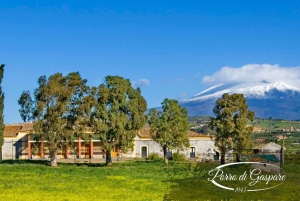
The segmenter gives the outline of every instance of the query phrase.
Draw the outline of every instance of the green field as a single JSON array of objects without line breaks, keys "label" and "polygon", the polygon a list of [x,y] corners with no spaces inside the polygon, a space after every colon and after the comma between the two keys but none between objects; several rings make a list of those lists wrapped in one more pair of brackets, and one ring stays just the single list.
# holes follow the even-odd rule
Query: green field
[{"label": "green field", "polygon": [[[208,176],[207,172],[219,164],[181,163],[177,163],[171,162],[169,166],[165,166],[161,163],[135,161],[131,162],[117,163],[107,167],[101,164],[59,164],[59,168],[52,168],[47,165],[47,162],[31,161],[2,161],[0,164],[0,172],[1,176],[0,185],[0,200],[97,200],[185,200],[288,200],[299,200],[298,193],[300,182],[300,165],[293,164],[285,165],[287,179],[281,186],[273,189],[259,192],[253,192],[237,193],[222,189],[207,181]],[[233,169],[231,171],[240,171],[240,169]]]},{"label": "green field", "polygon": [[275,119],[263,119],[256,118],[252,121],[249,121],[249,124],[254,126],[257,127],[261,128],[265,130],[276,131],[287,128],[288,127],[293,127],[296,129],[300,129],[300,122],[298,121],[279,120]]},{"label": "green field", "polygon": [[[296,129],[300,129],[300,122],[299,120],[295,121],[290,120],[274,119],[270,118],[266,119],[258,118],[254,118],[254,120],[253,121],[249,121],[248,124],[251,125],[255,126],[255,127],[270,131],[277,131],[283,129],[285,129],[292,126],[293,127]],[[190,127],[199,125],[200,124],[206,124],[210,121],[210,117],[208,116],[189,116],[188,119],[188,121],[190,125]]]}]

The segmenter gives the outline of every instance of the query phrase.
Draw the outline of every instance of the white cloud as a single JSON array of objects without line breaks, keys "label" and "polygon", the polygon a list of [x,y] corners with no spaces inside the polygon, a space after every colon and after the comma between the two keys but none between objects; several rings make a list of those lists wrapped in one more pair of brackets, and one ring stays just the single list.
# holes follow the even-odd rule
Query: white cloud
[{"label": "white cloud", "polygon": [[283,82],[292,85],[296,87],[300,87],[300,67],[282,67],[278,65],[262,64],[249,64],[238,68],[229,67],[227,66],[216,72],[212,75],[203,77],[202,82],[207,85],[210,86],[222,83],[253,83],[265,81],[266,82]]},{"label": "white cloud", "polygon": [[132,86],[136,88],[137,87],[141,87],[148,86],[150,84],[149,80],[145,79],[140,79],[136,81],[134,81],[132,82]]}]

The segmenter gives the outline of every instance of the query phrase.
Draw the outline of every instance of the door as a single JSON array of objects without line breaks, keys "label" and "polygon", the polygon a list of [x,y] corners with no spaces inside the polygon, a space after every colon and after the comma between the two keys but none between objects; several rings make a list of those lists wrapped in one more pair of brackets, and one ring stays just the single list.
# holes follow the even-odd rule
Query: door
[{"label": "door", "polygon": [[215,152],[217,153],[214,155],[214,160],[219,160],[219,152]]},{"label": "door", "polygon": [[195,158],[195,147],[190,147],[190,158]]},{"label": "door", "polygon": [[169,160],[172,156],[172,151],[171,150],[167,150],[167,157]]},{"label": "door", "polygon": [[147,158],[147,152],[148,154],[147,148],[148,147],[145,146],[141,147],[142,157],[143,158]]}]

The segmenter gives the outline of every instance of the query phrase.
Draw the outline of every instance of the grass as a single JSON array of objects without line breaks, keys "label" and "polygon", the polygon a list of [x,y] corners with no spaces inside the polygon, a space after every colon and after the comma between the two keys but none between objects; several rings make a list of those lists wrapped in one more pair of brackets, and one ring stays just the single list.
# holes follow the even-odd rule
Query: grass
[{"label": "grass", "polygon": [[[253,192],[237,193],[219,188],[207,180],[208,177],[207,172],[217,166],[217,164],[183,163],[170,162],[170,166],[165,166],[161,163],[149,162],[130,162],[114,164],[108,167],[101,164],[59,164],[59,168],[52,168],[48,166],[47,162],[35,161],[23,161],[4,161],[0,162],[0,200],[58,200],[131,200],[135,201],[142,200],[221,200],[297,200],[298,191],[300,183],[300,165],[295,164],[287,165],[285,167],[287,179],[281,186],[274,189],[260,192]],[[244,171],[241,169],[232,169],[228,171],[235,172]]]},{"label": "grass", "polygon": [[[186,178],[177,180],[175,186],[174,183],[171,187],[171,192],[164,196],[164,200],[212,200],[235,201],[246,200],[253,201],[275,201],[288,200],[290,201],[295,200],[299,200],[300,171],[300,164],[290,164],[285,166],[285,171],[286,179],[283,184],[279,186],[272,189],[262,191],[250,192],[236,192],[228,190],[223,189],[216,186],[206,179],[210,178],[206,174],[196,177]],[[249,181],[239,183],[231,181],[218,182],[226,186],[233,187],[243,187],[248,185]],[[245,171],[245,169],[235,168],[229,168],[232,169],[224,172],[228,173],[232,173],[238,175]],[[265,183],[261,182],[257,184],[257,188],[262,188],[266,187]],[[213,168],[212,164],[209,168]]]},{"label": "grass", "polygon": [[267,119],[260,119],[256,118],[252,121],[249,121],[248,123],[256,127],[261,128],[267,130],[277,131],[278,130],[293,126],[295,128],[300,128],[300,122],[298,121],[289,121],[285,120]]},{"label": "grass", "polygon": [[51,168],[44,162],[18,161],[2,161],[0,164],[0,200],[92,200],[163,200],[163,196],[170,191],[171,181],[163,182],[167,180],[173,180],[186,177],[186,169],[178,166],[172,166],[165,168],[162,163],[131,162],[114,164],[108,167],[101,164],[82,165],[66,164],[59,164],[59,168]]}]

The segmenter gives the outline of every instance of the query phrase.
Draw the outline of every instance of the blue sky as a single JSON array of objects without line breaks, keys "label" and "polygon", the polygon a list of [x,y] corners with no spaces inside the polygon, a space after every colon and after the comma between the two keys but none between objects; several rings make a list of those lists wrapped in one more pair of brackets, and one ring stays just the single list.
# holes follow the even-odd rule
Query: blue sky
[{"label": "blue sky", "polygon": [[[216,75],[221,76],[225,66],[236,69],[245,69],[245,65],[257,64],[254,69],[264,69],[266,65],[278,65],[274,67],[289,72],[299,71],[300,61],[300,1],[294,1],[183,1],[75,1],[26,1],[0,0],[0,63],[6,64],[4,78],[2,85],[5,95],[5,104],[4,117],[5,123],[16,123],[21,121],[18,111],[19,107],[17,101],[23,90],[32,90],[37,87],[37,80],[39,76],[44,75],[48,76],[54,73],[59,72],[66,74],[74,71],[79,71],[83,78],[88,79],[89,86],[97,86],[102,83],[104,77],[108,75],[118,75],[131,80],[135,86],[140,86],[149,108],[159,106],[164,98],[181,99],[191,97],[203,90],[209,85],[203,78]],[[282,71],[273,71],[275,74]]]}]

